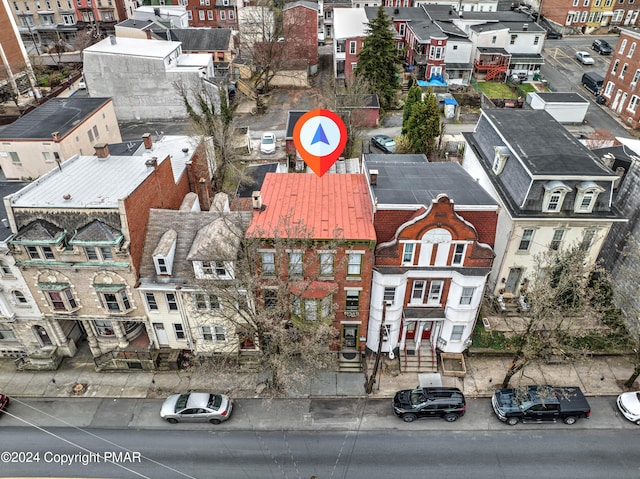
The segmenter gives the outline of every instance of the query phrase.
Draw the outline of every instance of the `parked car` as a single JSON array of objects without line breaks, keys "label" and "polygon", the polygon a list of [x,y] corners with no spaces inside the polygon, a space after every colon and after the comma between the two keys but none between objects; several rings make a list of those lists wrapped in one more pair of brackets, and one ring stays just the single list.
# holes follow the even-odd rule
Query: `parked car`
[{"label": "parked car", "polygon": [[520,422],[556,422],[560,420],[567,424],[572,425],[580,418],[589,418],[591,412],[589,404],[580,389],[576,387],[529,386],[523,389],[501,389],[494,392],[492,399],[492,407],[499,420],[512,426]]},{"label": "parked car", "polygon": [[583,51],[578,51],[575,56],[578,61],[584,65],[593,65],[595,62],[594,58],[593,58],[589,52]]},{"label": "parked car", "polygon": [[617,401],[617,405],[620,411],[625,418],[633,422],[637,425],[640,425],[640,392],[636,391],[634,392],[627,392],[618,396]]},{"label": "parked car", "polygon": [[387,153],[393,153],[395,150],[396,144],[394,140],[390,137],[386,135],[376,135],[372,137],[372,142],[374,145]]},{"label": "parked car", "polygon": [[322,32],[318,32],[318,45],[322,46],[325,45],[325,34]]},{"label": "parked car", "polygon": [[612,48],[609,43],[605,40],[599,39],[597,39],[593,41],[592,45],[592,49],[602,55],[610,55],[612,52]]},{"label": "parked car", "polygon": [[600,74],[596,72],[585,72],[582,77],[581,81],[583,86],[597,96],[599,95],[603,87],[604,77]]},{"label": "parked car", "polygon": [[449,422],[455,421],[460,417],[464,415],[466,410],[466,404],[464,396],[461,390],[457,388],[425,388],[427,387],[410,390],[401,390],[396,393],[392,403],[394,414],[402,419],[406,422],[412,422],[419,418],[442,418]]},{"label": "parked car", "polygon": [[84,77],[83,77],[79,80],[78,85],[78,89],[82,90],[85,89],[86,89],[86,83],[84,79]]},{"label": "parked car", "polygon": [[548,31],[547,29],[546,38],[549,39],[562,39],[563,37],[562,33],[556,31],[551,29],[549,29]]},{"label": "parked car", "polygon": [[5,411],[9,403],[9,397],[3,394],[0,394],[0,414]]},{"label": "parked car", "polygon": [[226,395],[202,392],[192,392],[190,393],[178,394],[168,397],[164,402],[161,408],[160,416],[171,424],[175,424],[179,422],[209,422],[212,424],[218,424],[229,419],[232,411],[232,402]]},{"label": "parked car", "polygon": [[276,137],[274,133],[268,132],[263,132],[261,139],[260,148],[260,152],[264,154],[274,154],[276,151]]}]

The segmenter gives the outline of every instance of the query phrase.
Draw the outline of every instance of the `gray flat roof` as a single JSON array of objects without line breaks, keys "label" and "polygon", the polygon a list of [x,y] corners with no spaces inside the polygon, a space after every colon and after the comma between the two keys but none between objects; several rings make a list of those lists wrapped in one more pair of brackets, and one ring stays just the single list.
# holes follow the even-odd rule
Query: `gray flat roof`
[{"label": "gray flat roof", "polygon": [[[174,180],[178,180],[186,168],[186,164],[192,157],[197,137],[177,136],[166,136],[154,143],[151,149],[141,148],[136,154],[120,156],[111,155],[104,159],[93,156],[74,156],[27,186],[11,198],[12,207],[71,208],[97,208],[114,209],[118,208],[118,200],[128,197],[154,170],[153,166],[146,166],[146,160],[156,157],[159,165],[168,158],[172,165]],[[183,148],[187,148],[188,152],[182,152]],[[70,194],[69,200],[64,198]]]},{"label": "gray flat roof", "polygon": [[0,140],[19,140],[23,139],[34,140],[52,141],[52,133],[58,131],[63,138],[84,121],[109,102],[111,98],[76,98],[72,97],[65,98],[53,98],[44,103],[0,131]]},{"label": "gray flat roof", "polygon": [[574,92],[550,92],[544,93],[540,92],[536,95],[546,102],[580,103],[589,103],[589,101],[579,94]]},{"label": "gray flat roof", "polygon": [[502,109],[485,109],[481,113],[486,116],[510,147],[520,158],[532,175],[574,175],[603,176],[610,177],[612,172],[607,170],[590,150],[576,139],[568,130],[561,125],[547,112],[542,110]]},{"label": "gray flat roof", "polygon": [[372,187],[379,205],[387,204],[398,205],[423,205],[427,206],[442,193],[446,194],[454,203],[457,207],[464,206],[497,206],[497,202],[456,162],[416,163],[366,161],[367,170],[378,169],[377,185]]}]

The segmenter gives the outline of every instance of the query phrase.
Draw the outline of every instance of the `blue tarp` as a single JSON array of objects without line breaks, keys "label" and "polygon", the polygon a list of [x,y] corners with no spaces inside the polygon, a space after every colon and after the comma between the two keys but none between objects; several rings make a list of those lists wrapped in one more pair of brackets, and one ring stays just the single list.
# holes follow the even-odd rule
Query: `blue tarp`
[{"label": "blue tarp", "polygon": [[447,83],[441,75],[433,75],[428,81],[424,80],[418,80],[417,82],[419,86],[447,86]]},{"label": "blue tarp", "polygon": [[447,105],[457,105],[457,103],[455,99],[453,98],[445,98],[444,100],[444,104]]}]

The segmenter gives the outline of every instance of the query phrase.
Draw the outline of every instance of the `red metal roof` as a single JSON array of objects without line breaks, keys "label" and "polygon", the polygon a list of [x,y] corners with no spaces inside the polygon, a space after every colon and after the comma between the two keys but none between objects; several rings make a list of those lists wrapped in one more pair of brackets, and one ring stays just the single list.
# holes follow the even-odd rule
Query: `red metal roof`
[{"label": "red metal roof", "polygon": [[327,174],[321,177],[308,173],[267,173],[261,189],[262,210],[254,210],[252,220],[247,232],[247,237],[266,238],[285,238],[367,240],[375,241],[376,237],[373,223],[372,204],[365,175],[359,174]]}]

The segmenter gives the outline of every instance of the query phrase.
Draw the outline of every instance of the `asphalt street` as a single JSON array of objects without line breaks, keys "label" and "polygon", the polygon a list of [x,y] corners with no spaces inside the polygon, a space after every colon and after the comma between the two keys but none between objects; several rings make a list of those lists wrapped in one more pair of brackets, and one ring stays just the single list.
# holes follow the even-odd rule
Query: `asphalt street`
[{"label": "asphalt street", "polygon": [[[410,424],[405,423],[393,415],[390,399],[364,398],[282,399],[236,399],[232,418],[216,427],[206,423],[194,423],[170,425],[158,417],[162,399],[62,398],[13,398],[7,412],[0,418],[0,427],[31,427],[62,428],[67,427],[90,428],[119,428],[160,430],[271,431],[285,430],[292,431],[361,431],[401,430],[406,431],[439,430],[454,431],[493,431],[513,428],[500,422],[494,415],[488,398],[467,398],[467,410],[465,415],[453,423],[435,419],[418,420]],[[517,424],[513,429],[608,429],[635,430],[639,427],[628,421],[618,413],[614,396],[588,397],[592,410],[591,419],[579,420],[575,425],[555,424]]]}]

